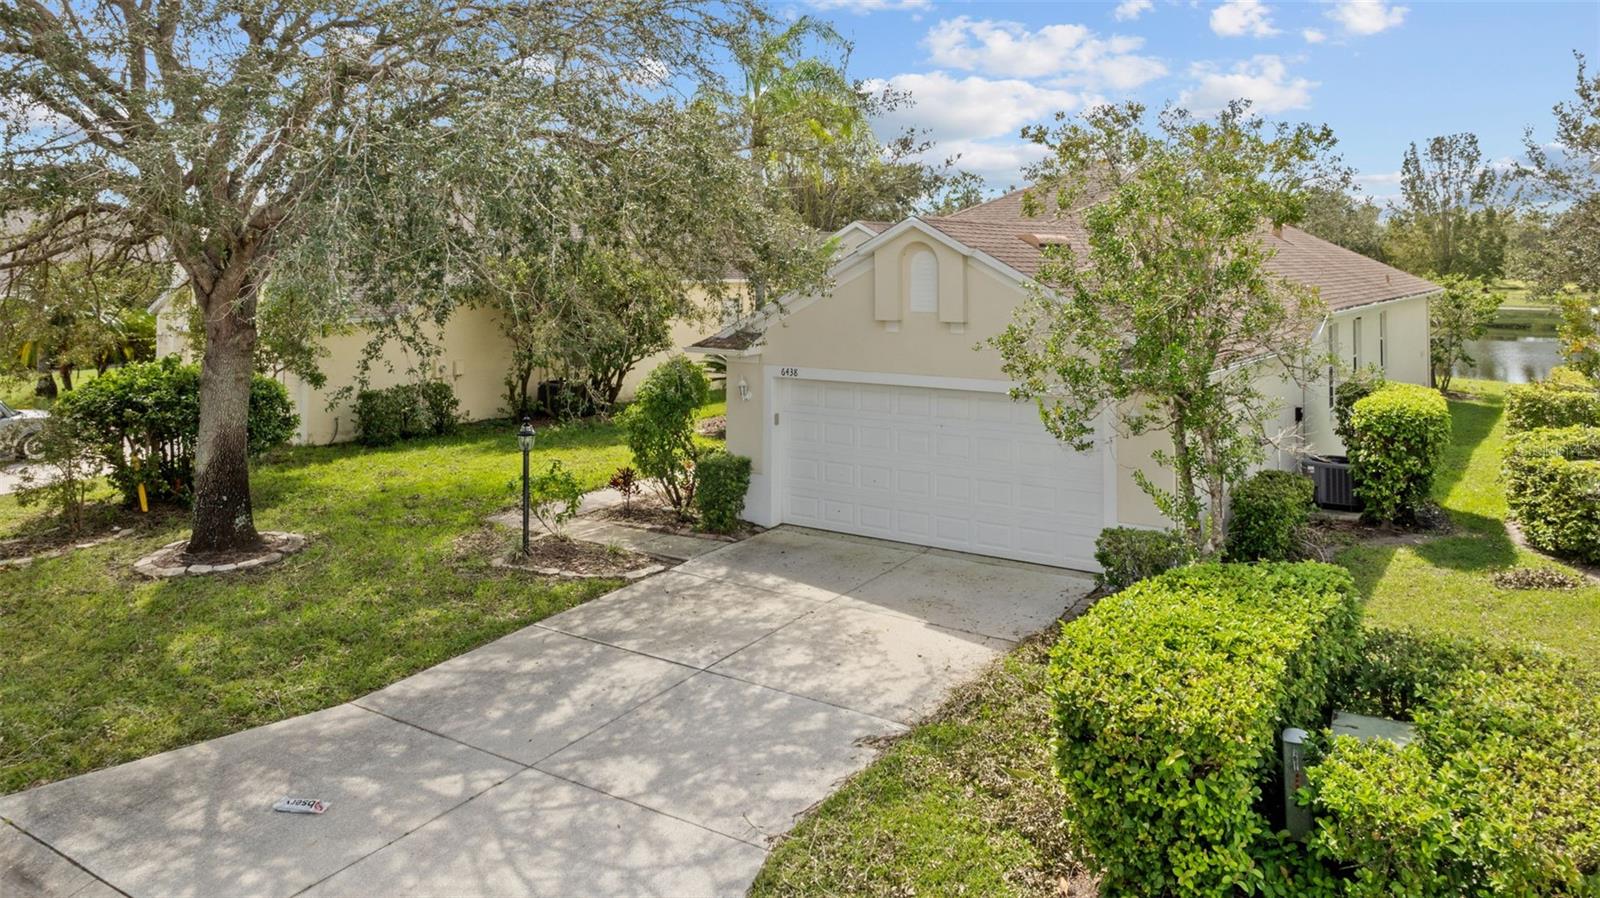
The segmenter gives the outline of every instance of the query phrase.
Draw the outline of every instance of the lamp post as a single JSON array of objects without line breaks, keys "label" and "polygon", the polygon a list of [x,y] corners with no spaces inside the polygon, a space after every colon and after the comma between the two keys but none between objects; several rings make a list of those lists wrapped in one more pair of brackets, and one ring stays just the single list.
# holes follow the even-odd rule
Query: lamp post
[{"label": "lamp post", "polygon": [[522,552],[525,556],[529,554],[529,523],[530,501],[529,479],[530,477],[529,456],[535,442],[535,430],[530,420],[525,418],[522,423],[517,435],[522,455]]}]

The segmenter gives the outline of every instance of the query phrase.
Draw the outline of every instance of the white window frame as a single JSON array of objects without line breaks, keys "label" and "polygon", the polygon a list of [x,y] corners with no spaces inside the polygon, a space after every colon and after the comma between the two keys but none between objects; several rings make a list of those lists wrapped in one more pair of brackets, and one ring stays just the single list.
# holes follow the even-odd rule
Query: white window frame
[{"label": "white window frame", "polygon": [[1380,311],[1378,314],[1378,357],[1380,369],[1387,373],[1387,366],[1386,343],[1387,338],[1386,311]]},{"label": "white window frame", "polygon": [[1328,346],[1330,361],[1328,368],[1328,402],[1330,413],[1334,407],[1335,403],[1336,373],[1336,361],[1339,353],[1338,322],[1330,322],[1328,326]]},{"label": "white window frame", "polygon": [[1358,316],[1353,319],[1352,328],[1352,371],[1360,372],[1361,366],[1362,318]]}]

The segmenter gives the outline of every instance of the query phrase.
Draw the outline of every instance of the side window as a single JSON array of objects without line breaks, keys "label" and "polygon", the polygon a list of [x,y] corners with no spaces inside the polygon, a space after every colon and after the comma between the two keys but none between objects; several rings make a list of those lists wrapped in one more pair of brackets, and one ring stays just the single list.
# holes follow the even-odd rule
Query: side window
[{"label": "side window", "polygon": [[913,250],[909,265],[909,275],[910,311],[932,313],[938,311],[938,264],[936,255],[926,247]]},{"label": "side window", "polygon": [[1359,371],[1362,364],[1361,354],[1362,348],[1362,319],[1358,317],[1353,320],[1352,331],[1352,370]]},{"label": "side window", "polygon": [[1387,374],[1386,342],[1387,338],[1386,317],[1386,312],[1380,311],[1378,317],[1378,364]]},{"label": "side window", "polygon": [[1328,368],[1328,401],[1330,410],[1334,407],[1335,399],[1336,373],[1334,360],[1338,358],[1340,350],[1340,344],[1338,338],[1338,325],[1331,322],[1328,326],[1328,345],[1330,361]]}]

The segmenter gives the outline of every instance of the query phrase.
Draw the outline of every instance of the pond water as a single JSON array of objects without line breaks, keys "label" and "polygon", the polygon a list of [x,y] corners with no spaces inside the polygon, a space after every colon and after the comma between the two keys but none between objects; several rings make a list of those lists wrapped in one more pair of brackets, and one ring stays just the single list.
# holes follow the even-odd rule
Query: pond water
[{"label": "pond water", "polygon": [[1474,360],[1472,365],[1456,365],[1455,375],[1514,383],[1524,383],[1544,379],[1552,368],[1562,363],[1557,340],[1558,313],[1547,309],[1508,308],[1500,310],[1484,339],[1467,343],[1467,355]]}]

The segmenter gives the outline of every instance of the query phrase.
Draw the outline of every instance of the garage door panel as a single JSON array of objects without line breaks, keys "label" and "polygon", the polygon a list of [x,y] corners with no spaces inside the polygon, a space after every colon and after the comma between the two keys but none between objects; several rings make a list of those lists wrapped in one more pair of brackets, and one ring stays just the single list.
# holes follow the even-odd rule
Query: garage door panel
[{"label": "garage door panel", "polygon": [[923,419],[930,417],[932,408],[932,397],[927,391],[908,389],[903,389],[897,392],[895,400],[895,411],[899,415]]},{"label": "garage door panel", "polygon": [[781,519],[801,524],[928,545],[1081,568],[1092,567],[1093,541],[1103,524],[1103,458],[1098,452],[1078,453],[1061,446],[1045,432],[1032,407],[1002,395],[877,385],[830,383],[821,391],[804,381],[790,381],[780,399],[782,427],[778,432]]}]

